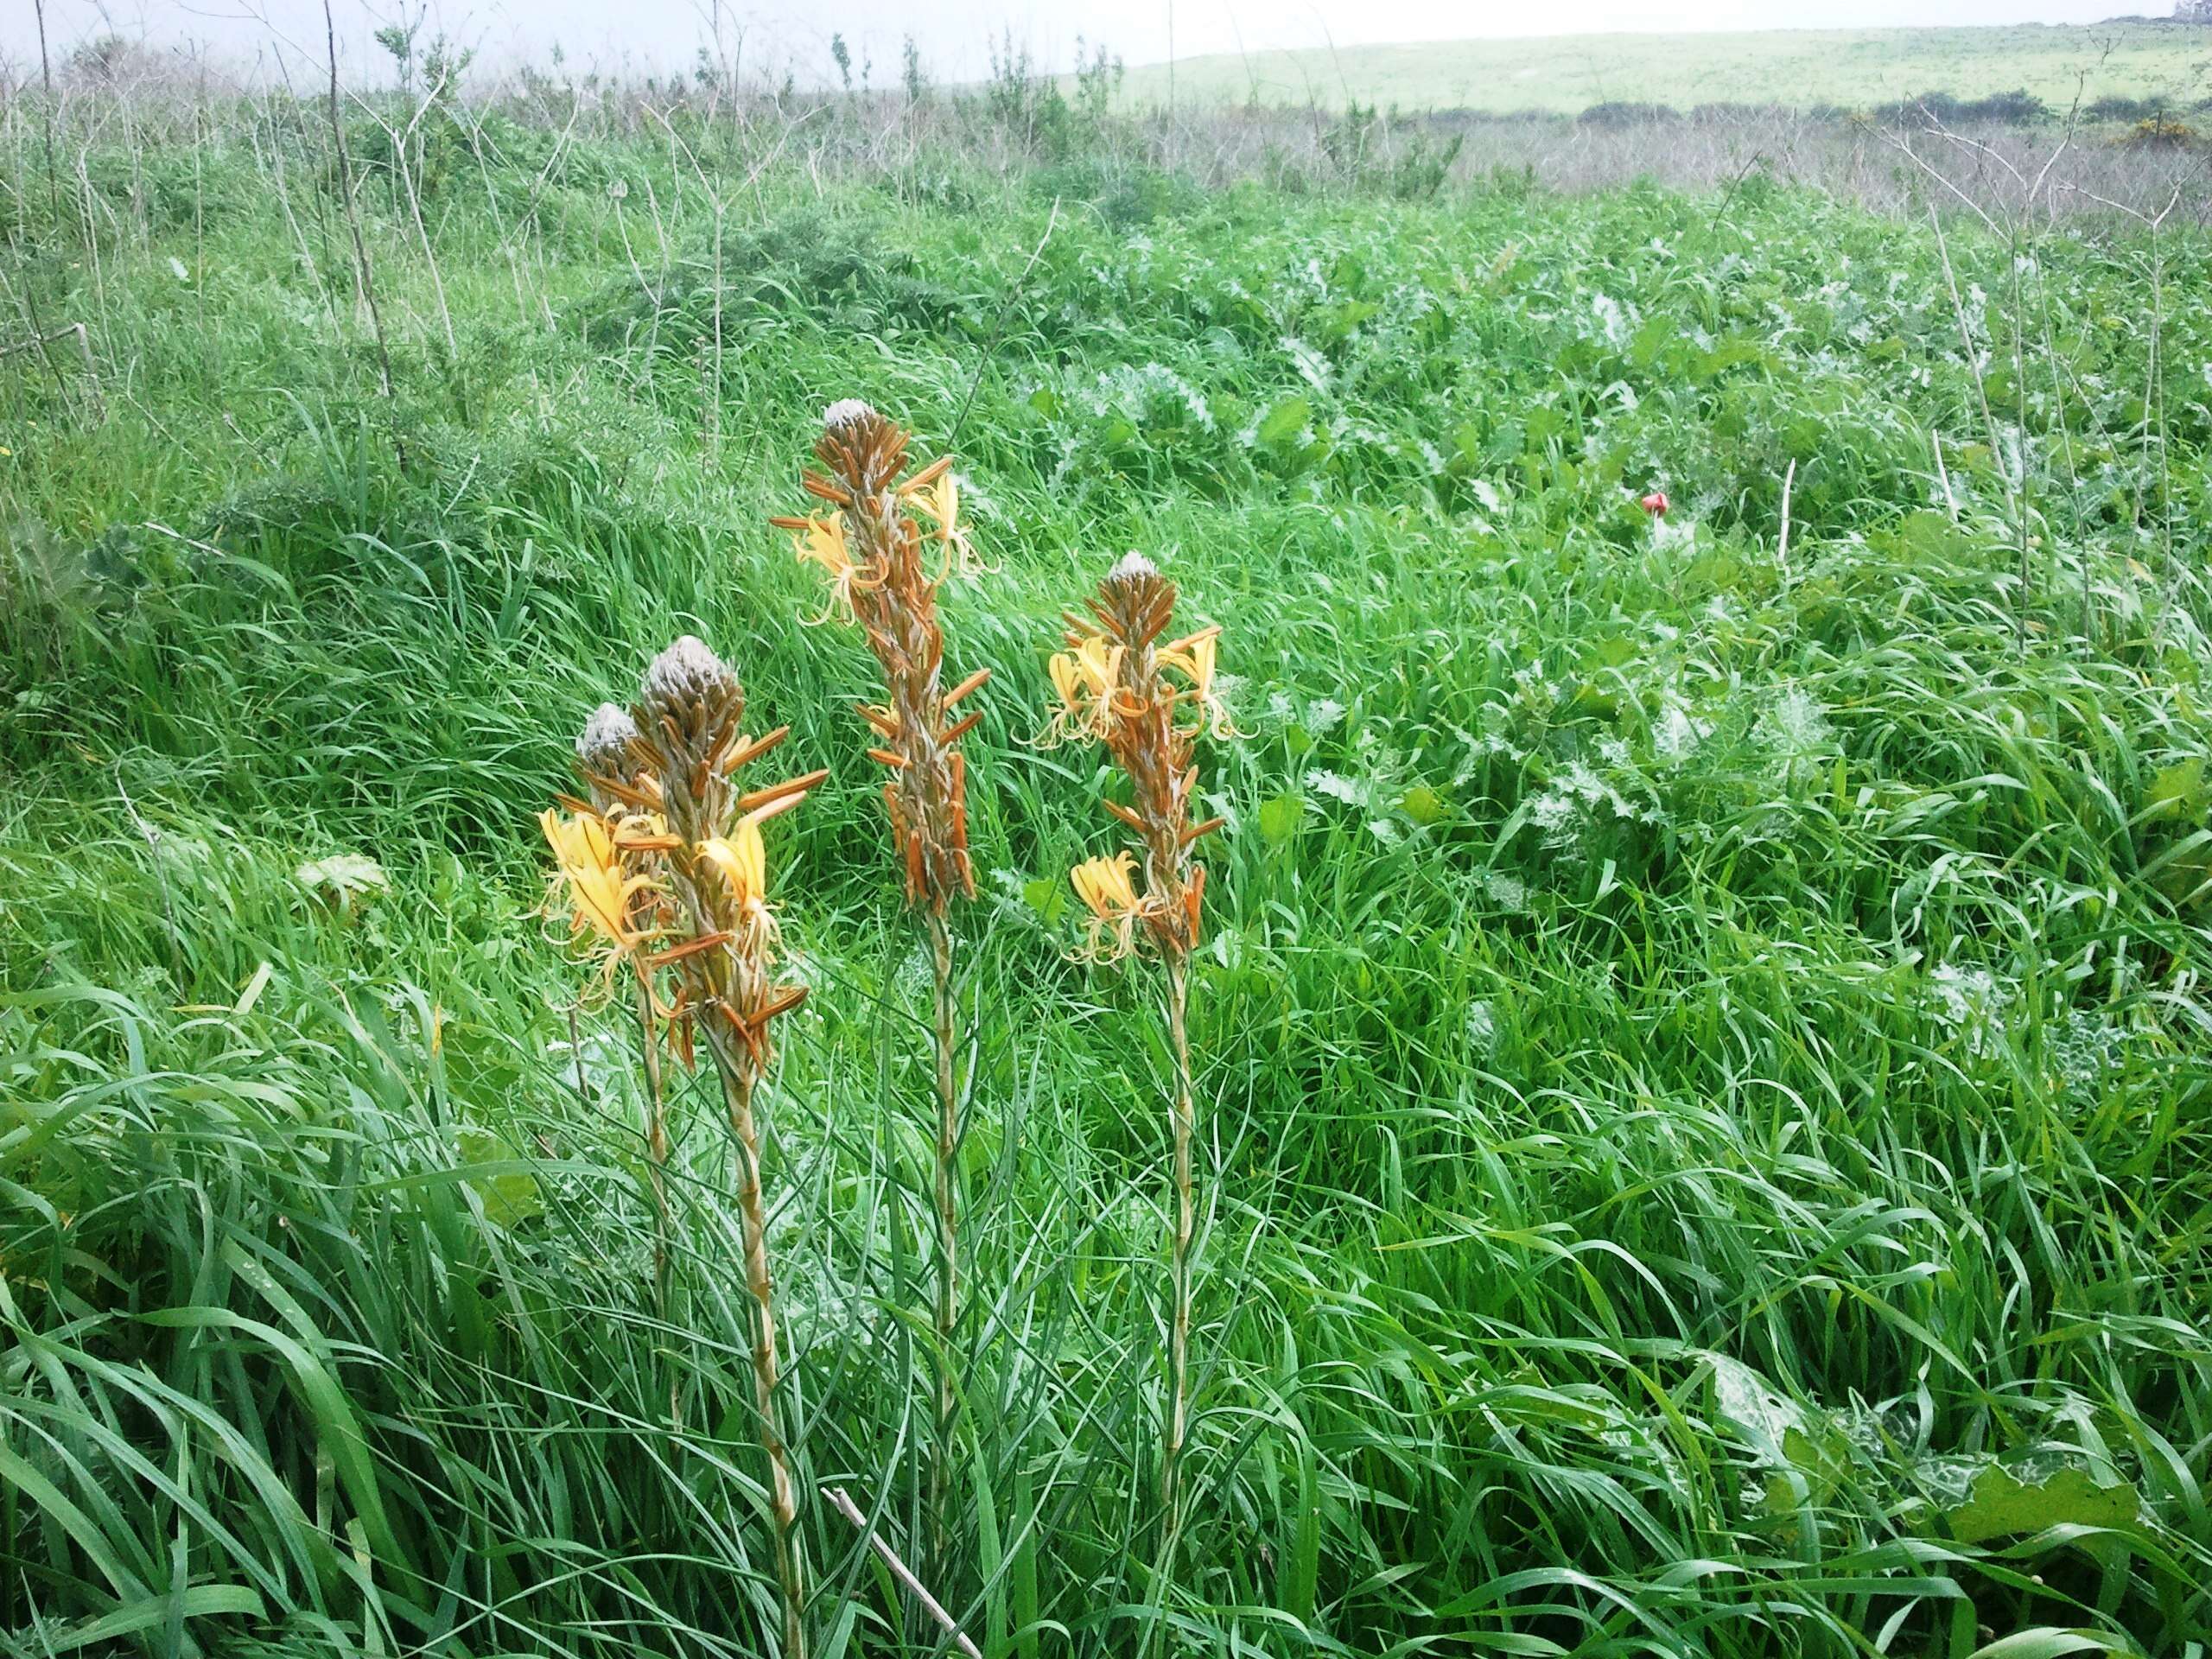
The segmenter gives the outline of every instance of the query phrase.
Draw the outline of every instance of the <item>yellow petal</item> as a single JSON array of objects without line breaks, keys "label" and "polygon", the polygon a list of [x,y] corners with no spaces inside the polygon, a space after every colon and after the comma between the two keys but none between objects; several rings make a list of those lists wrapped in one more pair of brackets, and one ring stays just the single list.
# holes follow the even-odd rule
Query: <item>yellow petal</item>
[{"label": "yellow petal", "polygon": [[801,561],[817,563],[835,577],[850,567],[851,561],[847,550],[842,515],[834,511],[823,518],[808,517],[803,529],[791,531],[795,553]]},{"label": "yellow petal", "polygon": [[764,841],[758,823],[749,817],[741,820],[729,838],[715,837],[699,843],[698,854],[721,872],[740,906],[748,907],[765,901],[766,879]]},{"label": "yellow petal", "polygon": [[1084,904],[1099,919],[1111,921],[1135,913],[1138,905],[1132,880],[1133,856],[1126,850],[1112,857],[1096,857],[1075,867],[1071,872],[1071,885]]},{"label": "yellow petal", "polygon": [[1057,693],[1065,709],[1072,714],[1080,712],[1084,702],[1084,681],[1075,658],[1068,653],[1063,652],[1053,655],[1050,662],[1050,673]]},{"label": "yellow petal", "polygon": [[957,527],[958,495],[956,475],[949,468],[933,483],[912,497],[915,505],[938,524],[940,536],[950,536]]},{"label": "yellow petal", "polygon": [[565,819],[550,808],[541,816],[541,824],[561,869],[577,929],[594,931],[609,943],[626,949],[634,944],[639,936],[626,921],[630,895],[650,883],[649,878],[627,874],[605,822],[596,814],[581,812]]},{"label": "yellow petal", "polygon": [[1135,925],[1142,910],[1131,882],[1132,855],[1126,850],[1113,857],[1093,858],[1071,870],[1071,883],[1088,910],[1088,944],[1081,955],[1090,960],[1105,961],[1128,955],[1135,947]]},{"label": "yellow petal", "polygon": [[1214,693],[1218,627],[1211,627],[1161,650],[1158,658],[1162,665],[1175,668],[1189,683],[1189,694],[1202,708],[1205,725],[1217,739],[1232,738],[1238,734],[1225,707]]},{"label": "yellow petal", "polygon": [[1103,636],[1091,636],[1083,641],[1077,651],[1077,665],[1094,694],[1103,696],[1112,689],[1117,678],[1125,648],[1117,644],[1111,644]]}]

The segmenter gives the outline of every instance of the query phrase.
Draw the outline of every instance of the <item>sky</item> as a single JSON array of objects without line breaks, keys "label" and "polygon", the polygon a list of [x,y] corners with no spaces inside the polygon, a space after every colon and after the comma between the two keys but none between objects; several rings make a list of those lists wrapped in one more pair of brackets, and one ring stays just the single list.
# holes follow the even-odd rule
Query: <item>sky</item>
[{"label": "sky", "polygon": [[[789,67],[804,84],[829,76],[830,35],[842,30],[859,65],[872,59],[876,84],[897,82],[902,36],[912,33],[933,79],[977,76],[988,67],[987,44],[1008,30],[1042,67],[1065,68],[1080,36],[1103,44],[1132,65],[1201,54],[1474,37],[1605,32],[2096,22],[2122,13],[2166,14],[2171,0],[1810,0],[1784,8],[1755,0],[1553,0],[1540,8],[1503,0],[333,0],[342,60],[369,66],[380,55],[370,41],[379,24],[427,9],[429,28],[476,48],[488,63],[540,60],[558,43],[571,62],[643,71],[685,64],[720,21],[726,49],[743,40],[742,63],[778,77]],[[198,43],[225,57],[248,57],[273,41],[321,54],[321,0],[43,0],[49,41],[57,54],[91,35],[111,31],[162,47]],[[0,0],[0,54],[20,68],[37,62],[35,0]]]}]

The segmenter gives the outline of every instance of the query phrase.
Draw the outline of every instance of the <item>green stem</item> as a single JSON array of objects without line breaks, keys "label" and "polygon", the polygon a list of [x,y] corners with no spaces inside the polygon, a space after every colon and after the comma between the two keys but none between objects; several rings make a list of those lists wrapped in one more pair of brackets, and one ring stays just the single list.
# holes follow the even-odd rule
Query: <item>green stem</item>
[{"label": "green stem", "polygon": [[935,1313],[938,1352],[936,1435],[931,1474],[930,1507],[938,1572],[943,1572],[949,1528],[948,1507],[955,1457],[954,1432],[959,1281],[957,1159],[960,1125],[956,1067],[956,1000],[953,984],[951,938],[944,917],[932,912],[929,918],[934,982],[934,1032],[938,1117],[934,1177],[934,1198],[938,1232],[938,1272]]},{"label": "green stem", "polygon": [[[665,1327],[670,1317],[670,1273],[672,1225],[666,1174],[671,1148],[667,1129],[656,1019],[651,989],[641,976],[638,987],[637,1007],[641,1060],[647,1089],[643,1126],[650,1196],[654,1211],[653,1300],[656,1319]],[[680,1424],[677,1379],[672,1372],[670,1380],[671,1426]]]},{"label": "green stem", "polygon": [[1166,1014],[1175,1070],[1176,1094],[1173,1109],[1173,1178],[1175,1213],[1171,1249],[1171,1317],[1169,1331],[1169,1397],[1163,1430],[1160,1495],[1166,1559],[1170,1566],[1181,1522],[1181,1459],[1187,1437],[1189,1400],[1188,1376],[1195,1211],[1192,1166],[1195,1116],[1187,1028],[1187,963],[1181,951],[1171,950],[1165,955],[1167,982]]},{"label": "green stem", "polygon": [[775,1561],[784,1610],[784,1640],[780,1659],[805,1659],[804,1565],[798,1529],[796,1488],[779,1421],[777,1330],[772,1285],[767,1258],[760,1141],[752,1103],[755,1076],[749,1057],[735,1049],[732,1038],[718,1033],[709,1040],[722,1081],[733,1142],[736,1194],[741,1218],[746,1283],[755,1306],[752,1357],[761,1445],[769,1468]]}]

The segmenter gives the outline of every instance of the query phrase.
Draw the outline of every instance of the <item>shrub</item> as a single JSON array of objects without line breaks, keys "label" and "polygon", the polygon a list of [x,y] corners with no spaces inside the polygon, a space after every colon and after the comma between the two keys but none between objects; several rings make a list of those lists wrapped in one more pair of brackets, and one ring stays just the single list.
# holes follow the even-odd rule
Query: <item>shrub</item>
[{"label": "shrub", "polygon": [[1909,124],[1929,120],[1948,125],[1973,123],[2027,124],[2045,122],[2054,115],[2047,101],[2024,89],[2015,89],[1976,99],[1964,99],[1940,91],[1925,92],[1901,101],[1889,114],[1894,121]]},{"label": "shrub", "polygon": [[2202,141],[2196,130],[2182,122],[2163,116],[2154,116],[2139,122],[2121,137],[2120,142],[2128,148],[2142,149],[2186,149],[2196,148]]},{"label": "shrub", "polygon": [[1430,200],[1440,192],[1465,143],[1465,133],[1443,134],[1427,123],[1408,120],[1394,111],[1384,118],[1375,106],[1351,102],[1340,119],[1321,135],[1322,149],[1343,181],[1356,188],[1382,188],[1400,200]]},{"label": "shrub", "polygon": [[1581,111],[1577,119],[1583,125],[1613,130],[1680,121],[1680,113],[1668,105],[1642,101],[1611,100],[1592,105]]},{"label": "shrub", "polygon": [[2141,99],[2107,94],[2083,105],[2082,115],[2094,120],[2132,123],[2158,117],[2169,105],[2165,99]]}]

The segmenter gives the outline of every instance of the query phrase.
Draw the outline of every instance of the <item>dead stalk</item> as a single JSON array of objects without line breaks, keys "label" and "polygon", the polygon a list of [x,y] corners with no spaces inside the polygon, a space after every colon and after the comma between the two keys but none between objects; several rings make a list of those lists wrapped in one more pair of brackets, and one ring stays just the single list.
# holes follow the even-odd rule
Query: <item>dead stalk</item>
[{"label": "dead stalk", "polygon": [[395,457],[402,474],[408,470],[408,456],[397,416],[387,341],[375,294],[372,269],[360,226],[358,205],[354,198],[350,157],[340,109],[334,26],[330,0],[323,0],[329,74],[327,111],[338,168],[338,181],[353,246],[361,296],[370,315],[378,357],[380,391],[391,420]]},{"label": "dead stalk", "polygon": [[944,1606],[868,1521],[848,1492],[840,1487],[824,1486],[821,1491],[832,1504],[861,1534],[897,1580],[913,1596],[968,1659],[982,1659],[982,1650],[963,1630]]}]

